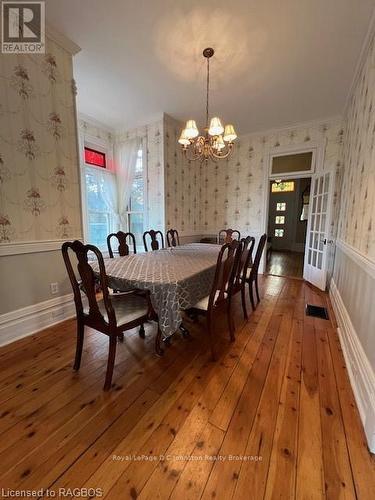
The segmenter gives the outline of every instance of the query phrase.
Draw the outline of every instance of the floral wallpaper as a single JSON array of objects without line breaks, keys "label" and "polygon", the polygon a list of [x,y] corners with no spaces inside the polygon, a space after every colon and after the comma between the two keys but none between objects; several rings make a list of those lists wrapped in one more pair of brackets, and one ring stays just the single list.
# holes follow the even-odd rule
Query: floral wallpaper
[{"label": "floral wallpaper", "polygon": [[345,242],[351,245],[370,258],[375,261],[375,129],[375,41],[373,36],[369,46],[367,56],[357,77],[356,82],[345,117],[345,126],[343,156],[344,169],[343,174],[341,200],[339,228],[338,236]]},{"label": "floral wallpaper", "polygon": [[165,172],[165,208],[166,224],[167,228],[177,228],[180,235],[195,235],[202,234],[200,206],[200,187],[202,172],[200,165],[186,160],[183,155],[178,140],[181,132],[182,124],[165,114],[164,121],[164,150]]},{"label": "floral wallpaper", "polygon": [[286,129],[276,132],[245,135],[238,139],[233,155],[228,159],[217,163],[209,162],[207,166],[196,162],[187,162],[182,156],[177,140],[182,124],[168,120],[165,133],[166,183],[166,220],[168,226],[173,226],[188,234],[216,234],[219,229],[230,226],[238,229],[244,234],[258,234],[262,231],[264,184],[264,169],[268,168],[267,159],[267,151],[271,148],[314,141],[325,140],[325,150],[324,169],[335,169],[337,178],[336,185],[334,215],[330,231],[333,236],[336,230],[340,182],[340,154],[343,137],[342,122],[338,120]]},{"label": "floral wallpaper", "polygon": [[53,240],[81,237],[82,232],[81,223],[75,116],[75,91],[72,79],[71,55],[48,39],[46,55],[1,55],[0,60],[1,97],[0,118],[0,243]]}]

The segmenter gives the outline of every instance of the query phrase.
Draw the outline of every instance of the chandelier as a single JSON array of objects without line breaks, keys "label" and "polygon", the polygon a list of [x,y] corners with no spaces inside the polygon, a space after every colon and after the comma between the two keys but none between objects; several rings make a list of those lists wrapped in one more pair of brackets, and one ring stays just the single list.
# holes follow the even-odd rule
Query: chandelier
[{"label": "chandelier", "polygon": [[209,63],[210,59],[214,54],[214,49],[210,48],[205,48],[202,55],[207,59],[207,80],[206,103],[206,126],[204,130],[204,135],[200,135],[195,120],[188,120],[185,127],[182,131],[181,135],[178,141],[182,146],[182,150],[188,160],[193,161],[198,160],[208,162],[209,159],[215,160],[227,158],[232,152],[234,145],[234,141],[237,137],[234,127],[230,124],[223,126],[221,120],[217,117],[213,117],[209,123],[209,95],[210,71]]}]

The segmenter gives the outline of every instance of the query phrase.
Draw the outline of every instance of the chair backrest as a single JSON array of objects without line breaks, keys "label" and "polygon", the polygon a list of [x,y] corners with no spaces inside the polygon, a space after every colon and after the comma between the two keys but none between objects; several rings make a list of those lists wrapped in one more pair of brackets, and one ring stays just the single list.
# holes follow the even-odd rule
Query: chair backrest
[{"label": "chair backrest", "polygon": [[167,243],[168,247],[175,247],[180,245],[179,236],[178,231],[175,229],[169,229],[166,234],[167,239]]},{"label": "chair backrest", "polygon": [[156,231],[151,229],[151,230],[144,232],[143,237],[144,246],[146,253],[148,250],[147,241],[147,237],[148,235],[151,239],[150,245],[152,250],[159,250],[160,246],[160,244],[157,238],[160,237],[161,244],[161,248],[164,248],[164,237],[161,231]]},{"label": "chair backrest", "polygon": [[128,237],[130,239],[133,247],[133,253],[136,254],[136,242],[134,234],[129,232],[125,233],[121,231],[116,232],[118,233],[112,233],[107,236],[107,245],[110,258],[114,257],[113,251],[111,245],[111,239],[115,237],[118,242],[118,247],[117,249],[119,256],[127,256],[130,252],[130,248],[127,242]]},{"label": "chair backrest", "polygon": [[[62,253],[65,264],[72,287],[78,317],[83,315],[83,306],[81,292],[82,289],[87,296],[89,307],[88,317],[94,322],[101,324],[107,325],[99,309],[96,292],[96,286],[99,281],[102,292],[104,305],[107,313],[108,321],[109,325],[116,325],[116,319],[109,294],[108,290],[108,286],[103,257],[99,249],[92,245],[85,245],[76,239],[74,242],[65,242],[62,246]],[[89,262],[88,257],[88,252],[92,252],[95,256],[99,266],[99,280],[97,281],[92,267]],[[69,250],[75,253],[77,260],[77,274],[75,273],[70,256]],[[77,275],[82,280],[78,283]]]},{"label": "chair backrest", "polygon": [[255,243],[255,238],[250,236],[240,239],[240,244],[237,250],[236,255],[236,264],[234,268],[235,273],[233,283],[234,289],[239,288],[243,284],[243,280],[245,280],[247,275],[247,271],[249,267],[252,262],[252,256],[253,250]]},{"label": "chair backrest", "polygon": [[267,235],[263,234],[260,238],[257,248],[253,264],[251,270],[251,277],[255,277],[258,273],[259,265],[261,259],[265,244],[267,240]]},{"label": "chair backrest", "polygon": [[241,236],[239,231],[230,228],[226,229],[223,229],[219,231],[218,238],[218,243],[229,243],[234,239],[240,241]]},{"label": "chair backrest", "polygon": [[228,291],[231,287],[233,283],[233,270],[235,263],[235,259],[236,251],[240,243],[236,240],[234,240],[230,243],[224,244],[220,250],[217,261],[214,279],[209,298],[208,309],[209,310],[216,304],[226,299]]}]

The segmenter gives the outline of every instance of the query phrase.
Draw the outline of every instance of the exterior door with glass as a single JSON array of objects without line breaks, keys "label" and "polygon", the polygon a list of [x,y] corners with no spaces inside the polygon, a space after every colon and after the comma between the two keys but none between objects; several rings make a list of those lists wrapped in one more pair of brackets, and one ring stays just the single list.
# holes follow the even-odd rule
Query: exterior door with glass
[{"label": "exterior door with glass", "polygon": [[305,249],[304,270],[303,278],[322,290],[326,289],[328,255],[328,234],[331,221],[333,194],[333,183],[334,177],[332,172],[325,172],[313,176],[312,181],[306,243]]}]

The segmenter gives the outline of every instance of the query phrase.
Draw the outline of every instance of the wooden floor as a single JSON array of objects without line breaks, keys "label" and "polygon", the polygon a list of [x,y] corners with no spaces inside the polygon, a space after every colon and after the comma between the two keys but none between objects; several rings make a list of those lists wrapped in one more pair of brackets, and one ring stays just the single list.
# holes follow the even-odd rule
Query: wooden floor
[{"label": "wooden floor", "polygon": [[303,274],[304,254],[300,252],[278,251],[274,250],[271,252],[271,256],[267,264],[267,273],[273,275],[278,276],[298,278],[302,278]]},{"label": "wooden floor", "polygon": [[102,392],[108,342],[103,335],[88,330],[80,374],[73,374],[71,367],[75,348],[75,323],[70,321],[0,349],[1,382],[0,395],[0,489],[52,489],[58,493],[60,488],[100,488],[106,499],[141,498],[158,499],[260,499],[264,498],[305,499],[375,499],[374,459],[368,451],[335,329],[331,322],[304,316],[304,303],[326,304],[327,297],[315,291],[302,281],[268,276],[261,281],[262,301],[248,323],[243,324],[239,306],[236,312],[237,335],[235,344],[229,342],[224,320],[218,317],[219,360],[211,363],[205,340],[204,321],[197,325],[190,323],[193,339],[189,341],[176,337],[161,359],[153,354],[155,325],[148,325],[146,341],[141,340],[134,330],[119,347],[112,392]]}]

